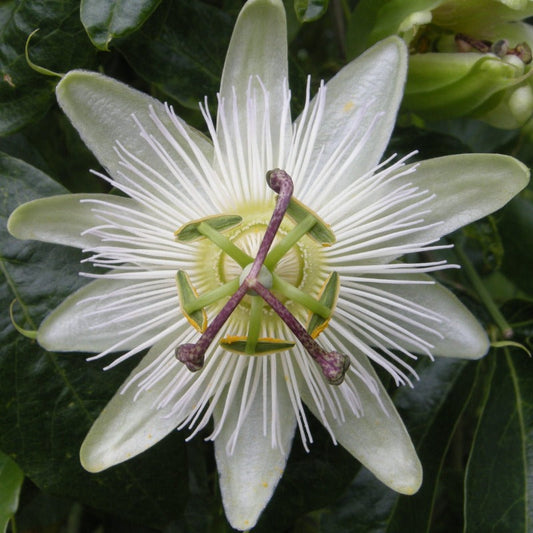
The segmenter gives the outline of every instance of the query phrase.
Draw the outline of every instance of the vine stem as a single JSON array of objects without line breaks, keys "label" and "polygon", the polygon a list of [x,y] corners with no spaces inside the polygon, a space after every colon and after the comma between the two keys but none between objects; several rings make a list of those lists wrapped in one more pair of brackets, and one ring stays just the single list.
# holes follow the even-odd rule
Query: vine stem
[{"label": "vine stem", "polygon": [[456,244],[455,251],[467,276],[472,284],[478,295],[496,324],[502,333],[503,338],[510,339],[513,337],[514,333],[512,328],[500,311],[489,292],[486,288],[479,275],[466,254],[460,245]]}]

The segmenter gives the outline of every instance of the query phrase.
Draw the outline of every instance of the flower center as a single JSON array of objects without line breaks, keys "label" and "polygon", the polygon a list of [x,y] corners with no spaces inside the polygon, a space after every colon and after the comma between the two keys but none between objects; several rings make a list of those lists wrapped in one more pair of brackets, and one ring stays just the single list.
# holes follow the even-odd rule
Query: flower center
[{"label": "flower center", "polygon": [[[296,286],[301,286],[304,276],[304,269],[307,269],[306,260],[309,248],[313,248],[313,243],[300,240],[291,248],[285,254],[279,261],[275,268],[275,272],[286,281]],[[251,257],[255,257],[258,251],[268,224],[268,220],[262,221],[253,220],[248,223],[244,220],[229,237],[232,242]],[[230,256],[220,250],[218,262],[218,271],[220,282],[224,283],[239,276],[243,270],[239,264]],[[280,228],[273,242],[274,247],[278,244],[281,238],[287,234],[287,230]],[[314,262],[318,268],[319,257],[314,254],[316,258]]]},{"label": "flower center", "polygon": [[[198,343],[182,345],[176,349],[176,357],[192,371],[202,368],[206,350],[229,317],[233,317],[232,324],[247,324],[246,335],[232,335],[221,340],[220,345],[227,350],[246,355],[263,355],[293,348],[295,342],[269,337],[260,337],[266,318],[270,321],[275,317],[285,323],[309,354],[320,365],[325,376],[332,385],[341,383],[349,364],[348,358],[336,352],[325,352],[314,340],[325,328],[334,309],[339,288],[338,276],[335,272],[324,280],[320,250],[321,246],[332,244],[336,240],[328,226],[314,213],[292,197],[293,186],[291,177],[282,170],[276,169],[267,173],[267,184],[279,195],[268,224],[261,210],[245,211],[246,221],[239,215],[221,215],[194,221],[183,226],[176,232],[176,240],[181,241],[201,240],[198,268],[195,272],[201,293],[195,288],[186,272],[180,270],[177,275],[178,292],[183,313],[189,321],[202,335]],[[218,313],[208,327],[205,307],[216,306]],[[306,328],[298,320],[308,314]]]}]

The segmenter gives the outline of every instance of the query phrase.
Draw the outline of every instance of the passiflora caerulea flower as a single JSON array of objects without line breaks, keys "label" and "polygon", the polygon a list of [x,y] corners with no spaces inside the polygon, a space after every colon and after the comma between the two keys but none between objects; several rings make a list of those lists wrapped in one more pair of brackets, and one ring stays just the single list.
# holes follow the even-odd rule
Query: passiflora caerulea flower
[{"label": "passiflora caerulea flower", "polygon": [[37,340],[48,350],[94,352],[96,360],[120,352],[107,367],[149,350],[98,418],[81,447],[81,461],[87,470],[97,472],[139,454],[178,427],[191,438],[213,420],[212,432],[224,506],[231,525],[238,529],[252,528],[280,480],[296,430],[305,448],[313,441],[304,405],[322,422],[334,441],[340,443],[394,491],[413,494],[422,482],[421,466],[405,428],[369,361],[387,368],[399,385],[416,375],[407,362],[419,355],[479,358],[489,349],[486,334],[466,308],[426,273],[448,267],[441,261],[402,264],[401,255],[441,248],[438,238],[501,207],[525,185],[529,176],[524,166],[510,157],[494,155],[454,156],[408,165],[402,160],[379,163],[393,128],[406,74],[406,49],[396,36],[380,43],[341,70],[312,99],[309,93],[300,117],[291,122],[285,14],[281,0],[249,0],[239,15],[224,66],[215,124],[204,102],[201,106],[210,138],[184,123],[170,107],[100,74],[76,70],[65,75],[56,87],[59,104],[109,174],[101,176],[123,195],[81,194],[46,198],[20,206],[9,219],[9,230],[18,238],[42,240],[82,248],[98,273],[85,274],[95,279],[65,300],[39,327]]}]

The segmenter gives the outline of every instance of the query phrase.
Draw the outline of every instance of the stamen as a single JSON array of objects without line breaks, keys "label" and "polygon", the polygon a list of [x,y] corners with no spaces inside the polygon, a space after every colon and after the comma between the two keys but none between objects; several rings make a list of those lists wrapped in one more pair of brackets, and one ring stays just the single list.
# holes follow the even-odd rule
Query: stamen
[{"label": "stamen", "polygon": [[272,270],[279,261],[288,251],[293,245],[315,225],[315,219],[309,215],[306,219],[293,228],[270,252],[266,259],[265,266]]},{"label": "stamen", "polygon": [[209,239],[239,264],[242,268],[252,262],[252,259],[239,248],[229,239],[220,232],[226,230],[239,224],[243,219],[239,216],[216,216],[214,217],[209,217],[191,222],[178,229],[175,233],[176,240],[188,242],[203,237],[205,237]]},{"label": "stamen", "polygon": [[[280,225],[291,203],[293,184],[291,177],[280,168],[268,172],[266,178],[268,184],[278,195],[275,207],[253,263],[241,264],[243,271],[239,280],[240,286],[230,298],[221,311],[207,328],[197,343],[180,345],[176,350],[176,357],[192,371],[196,371],[202,368],[206,351],[222,327],[247,293],[253,296],[259,295],[273,309],[299,340],[308,353],[319,365],[324,376],[330,384],[337,385],[341,384],[350,364],[348,357],[335,351],[327,351],[321,348],[315,340],[292,314],[269,290],[272,285],[272,275],[264,264]],[[259,338],[261,311],[262,306],[257,300],[253,300],[250,323],[244,352],[253,355]],[[237,248],[234,244],[219,233],[208,224],[202,221],[199,225],[194,224],[194,230],[212,239],[214,243],[220,242],[222,250]],[[318,220],[314,217],[305,216],[304,220],[297,220],[296,233],[301,237],[315,226]],[[308,302],[309,298],[303,298],[311,309],[323,318],[329,318],[332,309],[321,301]],[[277,284],[285,289],[288,284],[277,278]],[[271,263],[277,263],[277,252]],[[297,295],[298,290],[294,288]]]},{"label": "stamen", "polygon": [[273,274],[273,288],[284,295],[287,298],[299,303],[315,314],[319,315],[325,319],[330,317],[331,309],[298,288],[282,279],[279,275]]},{"label": "stamen", "polygon": [[259,283],[257,281],[254,285],[254,289],[272,308],[291,330],[300,341],[305,349],[320,366],[324,375],[330,384],[335,385],[340,385],[344,379],[344,376],[350,365],[349,357],[334,351],[327,352],[320,347],[316,341],[312,338],[298,321],[282,303],[267,289]]}]

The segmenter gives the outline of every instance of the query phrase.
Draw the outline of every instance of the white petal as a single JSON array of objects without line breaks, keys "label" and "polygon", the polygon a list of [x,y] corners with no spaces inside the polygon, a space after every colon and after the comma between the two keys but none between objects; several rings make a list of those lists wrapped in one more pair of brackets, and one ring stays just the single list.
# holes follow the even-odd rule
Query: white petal
[{"label": "white petal", "polygon": [[414,242],[427,242],[436,239],[485,216],[501,208],[521,190],[526,186],[529,180],[529,169],[515,158],[496,154],[461,154],[427,160],[419,163],[415,173],[409,175],[406,179],[422,190],[427,190],[435,196],[423,206],[431,212],[424,215],[424,225],[428,226],[434,223],[442,223],[393,242],[400,244]]},{"label": "white petal", "polygon": [[[364,382],[350,372],[349,375],[356,385],[356,392],[359,397],[363,412],[361,416],[355,416],[350,405],[342,394],[337,395],[344,415],[344,421],[334,418],[329,410],[319,412],[316,405],[306,387],[300,387],[304,402],[319,420],[325,415],[330,428],[338,442],[385,484],[392,489],[403,494],[414,494],[419,488],[422,481],[422,468],[408,433],[401,419],[388,395],[367,359],[355,349],[350,353],[374,380],[378,397],[368,389]],[[348,383],[344,383],[339,387],[347,387]]]},{"label": "white petal", "polygon": [[[323,118],[313,152],[313,160],[320,158],[322,166],[329,160],[341,144],[345,144],[351,148],[346,153],[357,151],[357,157],[352,157],[349,165],[344,166],[338,177],[335,190],[341,191],[356,177],[363,175],[377,165],[387,145],[395,123],[397,111],[402,97],[407,65],[407,54],[404,42],[394,36],[377,44],[346,66],[326,84],[326,103]],[[317,206],[321,201],[316,201]]]},{"label": "white petal", "polygon": [[[176,377],[176,372],[182,371],[189,372],[175,360],[176,370],[169,372],[148,390],[137,396],[138,390],[137,386],[130,386],[123,393],[119,390],[106,406],[92,426],[81,447],[80,457],[83,467],[90,472],[98,472],[136,456],[152,446],[176,428],[178,421],[173,417],[166,416],[171,410],[171,406],[158,409],[154,406],[164,388]],[[129,380],[158,359],[171,342],[171,338],[165,338],[154,346],[130,375]]]},{"label": "white petal", "polygon": [[136,203],[129,199],[106,194],[69,194],[49,197],[32,201],[19,206],[11,215],[8,221],[8,229],[13,236],[20,239],[31,239],[81,248],[87,248],[100,244],[100,239],[94,235],[88,234],[83,235],[84,231],[101,223],[92,211],[95,203],[89,202],[82,202],[82,200],[92,200],[103,201],[109,204],[122,206],[136,209]]},{"label": "white petal", "polygon": [[248,201],[250,197],[261,198],[265,195],[264,176],[266,171],[282,164],[290,143],[292,127],[290,111],[290,94],[288,86],[287,33],[284,7],[280,0],[250,0],[245,4],[238,17],[229,47],[222,75],[217,118],[216,136],[220,145],[215,164],[222,175],[233,175],[235,180],[244,180],[252,183],[237,183],[233,186],[240,201]]},{"label": "white petal", "polygon": [[[151,106],[161,122],[169,131],[174,132],[174,139],[187,153],[191,154],[190,142],[175,129],[164,105],[151,97],[113,79],[96,73],[85,71],[71,71],[65,75],[56,87],[56,95],[60,105],[80,134],[83,140],[110,174],[119,182],[126,182],[120,173],[123,169],[115,149],[118,143],[149,167],[163,176],[169,175],[169,169],[162,159],[141,135],[139,127],[133,115],[143,127],[147,135],[152,135],[161,142],[165,142],[161,131],[150,116]],[[196,130],[177,119],[192,140],[209,161],[212,156],[212,146],[209,140]],[[168,148],[176,163],[184,168],[187,166],[182,159],[172,148]]]},{"label": "white petal", "polygon": [[[275,115],[280,113],[278,107],[283,99],[288,78],[287,35],[285,11],[282,1],[276,0],[249,0],[244,6],[240,13],[235,26],[227,53],[221,81],[220,95],[222,100],[226,102],[232,102],[235,94],[238,102],[245,108],[250,80],[253,79],[253,87],[260,88],[255,78],[259,77],[265,89],[270,93],[271,105],[271,111]],[[279,124],[279,115],[277,120],[273,115],[271,125]]]},{"label": "white petal", "polygon": [[[135,313],[140,303],[133,301],[117,311],[113,306],[119,298],[124,297],[124,291],[131,289],[135,294],[135,284],[129,281],[106,279],[99,279],[88,284],[66,298],[42,323],[38,332],[38,342],[46,349],[52,351],[68,351],[101,352],[117,345],[117,350],[126,350],[131,349],[145,342],[180,318],[178,298],[176,294],[170,301],[163,300],[161,305],[170,310],[175,309],[175,316],[167,319],[163,322],[154,322],[150,328],[144,328],[150,317],[142,313]],[[136,315],[125,320],[121,319],[131,310]]]},{"label": "white petal", "polygon": [[[380,288],[385,290],[390,294],[404,299],[429,310],[426,314],[412,316],[419,324],[435,331],[439,336],[411,327],[412,332],[426,340],[434,346],[430,349],[431,354],[436,356],[455,357],[474,359],[480,358],[486,354],[489,348],[489,340],[485,331],[476,318],[458,299],[453,293],[435,281],[433,284],[401,284],[381,285]],[[418,274],[409,278],[427,282],[434,281],[431,277],[423,274]],[[413,346],[405,342],[397,341],[408,349],[413,349]],[[432,318],[433,313],[437,314],[437,318]],[[409,313],[405,310],[406,318]]]},{"label": "white petal", "polygon": [[[279,422],[280,433],[279,438],[283,451],[271,444],[272,437],[270,420],[264,425],[264,415],[263,394],[259,390],[252,402],[244,422],[240,428],[235,447],[232,451],[232,436],[240,414],[238,406],[243,392],[243,383],[240,384],[232,409],[228,412],[222,430],[215,440],[215,454],[220,477],[220,486],[226,515],[231,525],[238,530],[248,530],[255,525],[262,511],[270,499],[283,473],[295,431],[296,420],[284,380],[281,372],[277,372],[275,376],[277,387],[277,404],[273,408],[270,390],[266,394],[267,403],[266,412],[270,418],[272,408],[276,409],[275,415]],[[214,413],[216,426],[222,415],[224,406],[219,403]],[[265,434],[263,427],[268,428]],[[272,387],[268,382],[267,387]]]}]

